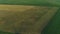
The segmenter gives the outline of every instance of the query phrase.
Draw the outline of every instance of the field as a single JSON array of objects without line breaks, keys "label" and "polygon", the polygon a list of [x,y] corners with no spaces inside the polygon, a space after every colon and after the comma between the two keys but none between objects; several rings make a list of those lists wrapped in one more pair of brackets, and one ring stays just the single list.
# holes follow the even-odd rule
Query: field
[{"label": "field", "polygon": [[41,6],[53,6],[54,7],[55,6],[60,7],[60,0],[0,0],[0,4],[6,5],[4,4],[13,5],[33,5],[36,6],[34,5]]},{"label": "field", "polygon": [[[6,32],[17,33],[15,32],[23,34],[30,34],[28,33],[32,34],[40,34],[42,30],[49,21],[57,11],[59,9],[56,7],[49,7],[37,6],[33,6],[19,5],[0,5],[0,30]],[[23,32],[25,33],[22,33]],[[37,33],[35,33],[35,32],[36,32]],[[3,32],[3,34],[4,34],[4,33]]]},{"label": "field", "polygon": [[44,29],[42,32],[42,34],[60,34],[60,10],[59,8],[57,12],[48,24]]}]

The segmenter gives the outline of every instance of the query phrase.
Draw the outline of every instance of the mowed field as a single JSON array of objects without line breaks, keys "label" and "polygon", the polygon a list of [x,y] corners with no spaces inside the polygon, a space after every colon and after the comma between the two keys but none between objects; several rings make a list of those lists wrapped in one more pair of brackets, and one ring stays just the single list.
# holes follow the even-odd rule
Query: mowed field
[{"label": "mowed field", "polygon": [[57,11],[58,9],[58,7],[48,7],[44,6],[46,7],[40,6],[33,6],[19,5],[0,5],[0,30],[6,32],[16,33],[17,32],[23,34],[40,34],[42,30],[49,21]]}]

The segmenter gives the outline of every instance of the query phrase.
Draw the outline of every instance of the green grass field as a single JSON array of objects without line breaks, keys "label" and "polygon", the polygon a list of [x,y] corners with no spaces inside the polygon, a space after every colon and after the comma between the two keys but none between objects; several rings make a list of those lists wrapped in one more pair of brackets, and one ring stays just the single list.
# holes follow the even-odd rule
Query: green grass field
[{"label": "green grass field", "polygon": [[43,6],[54,6],[52,7],[56,6],[59,7],[60,5],[60,0],[0,0],[0,4],[5,4],[16,5],[32,5]]},{"label": "green grass field", "polygon": [[46,27],[42,32],[42,34],[60,34],[60,9],[58,9],[58,11],[55,16],[54,16]]}]

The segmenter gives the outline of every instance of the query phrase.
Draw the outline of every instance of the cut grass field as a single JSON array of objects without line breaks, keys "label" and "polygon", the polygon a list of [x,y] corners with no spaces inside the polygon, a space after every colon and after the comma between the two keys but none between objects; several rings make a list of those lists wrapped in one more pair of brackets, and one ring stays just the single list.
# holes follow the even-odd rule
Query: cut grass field
[{"label": "cut grass field", "polygon": [[6,32],[10,32],[15,33],[15,28],[16,30],[16,32],[23,34],[40,34],[42,30],[49,21],[57,11],[58,9],[58,7],[50,7],[36,6],[28,6],[24,5],[26,6],[22,5],[0,5],[0,10],[1,8],[0,13],[0,30]]},{"label": "cut grass field", "polygon": [[[14,4],[17,5],[15,4],[19,5],[17,4],[22,5],[32,5],[45,6],[54,6],[52,7],[57,6],[59,6],[60,8],[60,0],[0,0],[0,4],[12,4],[10,5]],[[49,25],[48,26],[45,31],[44,34],[60,34],[60,29],[59,31],[60,26],[59,28],[60,25],[57,24],[60,24],[59,21],[60,23],[60,10],[57,15],[56,14],[50,23],[52,23],[52,26],[51,24]],[[10,34],[8,33],[3,32],[1,33],[0,31],[0,34]],[[2,10],[2,11],[6,11],[4,10],[6,9]],[[12,10],[7,10],[10,11]],[[1,7],[2,7],[2,6],[1,5]],[[6,8],[6,7],[5,6],[5,8]],[[13,11],[14,11],[14,10],[13,9]],[[55,28],[57,29],[54,29]]]}]

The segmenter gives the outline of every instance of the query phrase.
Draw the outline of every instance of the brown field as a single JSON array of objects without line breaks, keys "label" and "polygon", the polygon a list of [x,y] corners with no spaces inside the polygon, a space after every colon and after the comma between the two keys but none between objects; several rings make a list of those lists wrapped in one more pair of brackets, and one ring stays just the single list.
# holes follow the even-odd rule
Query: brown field
[{"label": "brown field", "polygon": [[56,7],[50,7],[36,6],[31,6],[17,5],[0,5],[0,30],[8,32],[18,32],[22,34],[39,34],[39,32],[41,32],[44,27],[45,27],[48,22],[53,16],[57,11],[58,8]]}]

